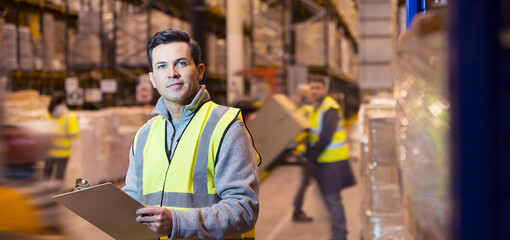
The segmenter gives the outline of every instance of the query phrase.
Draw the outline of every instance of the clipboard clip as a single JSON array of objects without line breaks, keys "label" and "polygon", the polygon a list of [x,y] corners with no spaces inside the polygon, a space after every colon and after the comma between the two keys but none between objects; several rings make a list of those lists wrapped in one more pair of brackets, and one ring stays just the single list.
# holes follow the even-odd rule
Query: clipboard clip
[{"label": "clipboard clip", "polygon": [[81,178],[77,178],[75,184],[74,191],[82,190],[83,189],[87,188],[91,186],[89,182],[86,180]]}]

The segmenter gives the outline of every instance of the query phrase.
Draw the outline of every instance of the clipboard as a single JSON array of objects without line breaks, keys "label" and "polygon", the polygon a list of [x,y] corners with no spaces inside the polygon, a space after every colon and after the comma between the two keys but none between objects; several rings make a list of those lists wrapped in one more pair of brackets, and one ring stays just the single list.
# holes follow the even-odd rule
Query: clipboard
[{"label": "clipboard", "polygon": [[156,239],[165,235],[154,233],[145,225],[136,222],[136,210],[144,206],[143,205],[125,193],[120,189],[111,183],[102,184],[75,191],[53,196],[53,199],[78,215],[114,238],[119,239],[133,240]]}]

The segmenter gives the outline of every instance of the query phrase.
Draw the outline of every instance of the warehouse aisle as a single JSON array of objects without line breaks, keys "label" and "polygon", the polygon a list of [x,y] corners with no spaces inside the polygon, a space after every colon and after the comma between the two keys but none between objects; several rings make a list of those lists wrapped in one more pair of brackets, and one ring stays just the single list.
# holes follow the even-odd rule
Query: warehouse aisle
[{"label": "warehouse aisle", "polygon": [[[295,223],[291,221],[293,196],[299,184],[301,171],[300,167],[292,165],[283,165],[275,168],[270,175],[262,183],[260,189],[260,197],[261,207],[256,229],[257,239],[266,240],[292,239],[297,240],[330,240],[330,230],[329,215],[321,199],[317,183],[314,179],[307,190],[303,210],[315,219],[309,223]],[[359,139],[357,131],[357,125],[353,124],[348,130],[351,154],[351,167],[359,184],[342,191],[342,196],[345,209],[349,234],[348,240],[360,240],[360,235],[362,190],[359,183],[359,159],[358,155]],[[113,239],[97,228],[63,207],[58,205],[59,220],[63,235],[70,239],[81,240],[108,240]],[[70,163],[68,173],[78,170],[79,166],[74,166]],[[122,188],[123,182],[116,185]]]},{"label": "warehouse aisle", "polygon": [[[300,167],[292,165],[283,165],[274,169],[268,178],[266,178],[261,185],[260,196],[261,207],[256,230],[257,239],[268,240],[290,239],[297,240],[330,240],[330,229],[329,214],[322,201],[317,183],[313,179],[306,193],[303,209],[309,216],[313,217],[313,221],[309,223],[294,223],[291,218],[293,209],[292,204],[294,195],[298,187],[301,175],[301,171]],[[350,163],[358,184],[342,191],[342,196],[347,219],[348,235],[349,240],[360,240],[362,189],[359,183],[359,156],[358,158],[359,139],[357,129],[357,125],[353,124],[348,128],[351,156]]]}]

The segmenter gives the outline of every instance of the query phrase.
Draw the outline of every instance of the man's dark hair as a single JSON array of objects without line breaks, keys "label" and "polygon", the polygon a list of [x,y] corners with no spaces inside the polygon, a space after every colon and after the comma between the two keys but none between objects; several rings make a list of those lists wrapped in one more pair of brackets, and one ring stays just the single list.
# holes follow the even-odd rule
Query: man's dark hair
[{"label": "man's dark hair", "polygon": [[48,112],[51,114],[57,105],[62,104],[60,103],[65,103],[65,96],[64,92],[60,91],[57,91],[53,93],[48,107]]},{"label": "man's dark hair", "polygon": [[168,29],[156,33],[148,42],[147,49],[147,55],[151,71],[152,69],[152,53],[153,49],[162,44],[167,44],[177,42],[183,42],[188,43],[190,54],[196,66],[198,66],[201,62],[201,50],[199,44],[195,40],[191,39],[187,33],[183,31],[175,29]]},{"label": "man's dark hair", "polygon": [[323,76],[314,76],[309,78],[309,83],[315,82],[320,83],[321,83],[325,86],[326,84]]}]

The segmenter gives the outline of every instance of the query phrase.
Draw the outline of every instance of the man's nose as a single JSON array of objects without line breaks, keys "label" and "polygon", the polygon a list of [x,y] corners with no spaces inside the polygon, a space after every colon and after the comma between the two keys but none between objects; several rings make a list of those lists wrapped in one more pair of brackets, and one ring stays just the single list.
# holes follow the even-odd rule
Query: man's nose
[{"label": "man's nose", "polygon": [[176,68],[175,67],[171,67],[170,70],[169,77],[172,78],[176,78],[180,77],[180,75]]}]

